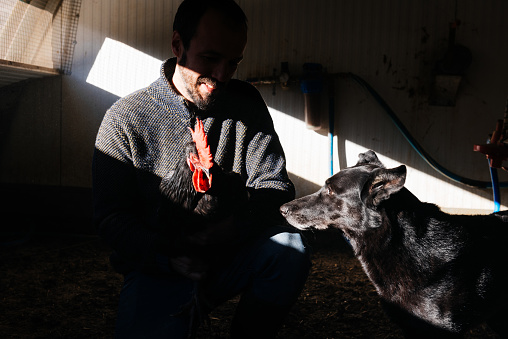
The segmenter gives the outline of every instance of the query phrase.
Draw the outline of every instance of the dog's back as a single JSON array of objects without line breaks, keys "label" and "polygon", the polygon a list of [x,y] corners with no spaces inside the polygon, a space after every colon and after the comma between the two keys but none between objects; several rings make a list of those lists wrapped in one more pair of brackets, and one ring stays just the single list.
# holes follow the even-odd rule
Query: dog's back
[{"label": "dog's back", "polygon": [[[380,232],[373,232],[363,238],[363,245],[357,254],[365,270],[375,285],[379,293],[386,301],[410,311],[410,313],[438,327],[459,333],[479,322],[487,320],[497,311],[502,310],[508,301],[508,297],[505,287],[508,283],[505,265],[508,253],[505,249],[508,232],[508,225],[495,215],[479,216],[450,215],[442,212],[435,205],[414,202],[409,191],[403,189],[378,207],[385,219],[387,230]],[[408,208],[407,201],[412,201],[412,206]]]}]

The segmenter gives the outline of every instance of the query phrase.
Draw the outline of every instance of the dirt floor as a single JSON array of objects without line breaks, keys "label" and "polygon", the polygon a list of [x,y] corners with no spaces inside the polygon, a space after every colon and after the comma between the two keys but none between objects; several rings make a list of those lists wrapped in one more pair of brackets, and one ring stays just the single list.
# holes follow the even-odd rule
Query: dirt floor
[{"label": "dirt floor", "polygon": [[[112,338],[117,303],[122,277],[111,270],[108,260],[109,250],[94,236],[84,236],[53,234],[32,235],[21,238],[2,238],[0,250],[0,338]],[[312,271],[302,295],[295,306],[278,337],[282,338],[401,338],[401,332],[387,318],[382,311],[377,294],[348,247],[336,233],[322,236],[311,235],[314,249]],[[211,329],[199,331],[199,338],[227,338],[229,322],[235,305],[235,300],[225,304],[211,314]],[[466,338],[496,338],[488,329],[481,327],[468,334]]]}]

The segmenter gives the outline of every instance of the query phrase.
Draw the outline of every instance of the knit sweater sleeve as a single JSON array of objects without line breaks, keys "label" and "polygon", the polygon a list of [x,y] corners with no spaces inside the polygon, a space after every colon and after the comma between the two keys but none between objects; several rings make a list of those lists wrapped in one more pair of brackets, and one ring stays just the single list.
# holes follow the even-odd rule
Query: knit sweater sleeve
[{"label": "knit sweater sleeve", "polygon": [[[92,173],[93,177],[94,211],[94,222],[101,237],[115,252],[112,256],[112,262],[118,272],[124,272],[131,269],[144,270],[156,267],[156,256],[162,240],[156,229],[149,225],[150,221],[146,217],[147,204],[143,196],[143,192],[139,192],[139,180],[146,180],[147,184],[153,179],[143,179],[147,174],[143,175],[133,164],[129,142],[128,134],[125,129],[125,124],[120,124],[116,115],[110,110],[106,114],[98,133],[94,152]],[[117,265],[124,266],[127,262],[130,267],[118,267]],[[123,259],[115,262],[115,256]]]}]

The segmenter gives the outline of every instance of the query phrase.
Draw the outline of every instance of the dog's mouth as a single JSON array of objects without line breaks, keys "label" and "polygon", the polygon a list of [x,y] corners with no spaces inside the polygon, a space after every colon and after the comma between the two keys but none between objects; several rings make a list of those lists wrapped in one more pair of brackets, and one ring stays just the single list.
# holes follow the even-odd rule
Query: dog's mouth
[{"label": "dog's mouth", "polygon": [[296,223],[295,223],[288,221],[290,225],[300,230],[316,230],[315,226],[313,225],[303,225]]},{"label": "dog's mouth", "polygon": [[320,224],[316,223],[311,220],[307,220],[306,218],[300,218],[296,215],[288,215],[290,216],[286,217],[286,221],[292,226],[300,230],[315,230],[317,231],[324,230],[328,229],[328,226],[324,226]]},{"label": "dog's mouth", "polygon": [[319,217],[306,215],[305,213],[300,213],[303,211],[297,206],[288,202],[280,207],[280,213],[286,220],[290,225],[300,230],[324,230],[328,228],[328,225],[322,222]]}]

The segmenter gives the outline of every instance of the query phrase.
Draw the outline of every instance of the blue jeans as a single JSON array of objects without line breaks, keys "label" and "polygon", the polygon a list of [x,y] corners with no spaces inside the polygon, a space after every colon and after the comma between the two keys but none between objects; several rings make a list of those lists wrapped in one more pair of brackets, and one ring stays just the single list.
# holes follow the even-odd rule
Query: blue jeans
[{"label": "blue jeans", "polygon": [[[273,337],[300,293],[307,278],[310,267],[309,251],[301,235],[293,229],[282,227],[270,227],[254,241],[245,245],[223,266],[211,273],[204,281],[199,283],[208,305],[214,307],[238,295],[241,297],[233,323],[235,336],[246,338],[250,336],[255,337]],[[182,307],[190,302],[195,291],[195,282],[175,274],[154,276],[135,271],[126,275],[120,296],[119,309],[116,327],[116,338],[186,338],[190,329],[190,317],[185,313],[175,316],[182,311]]]}]

